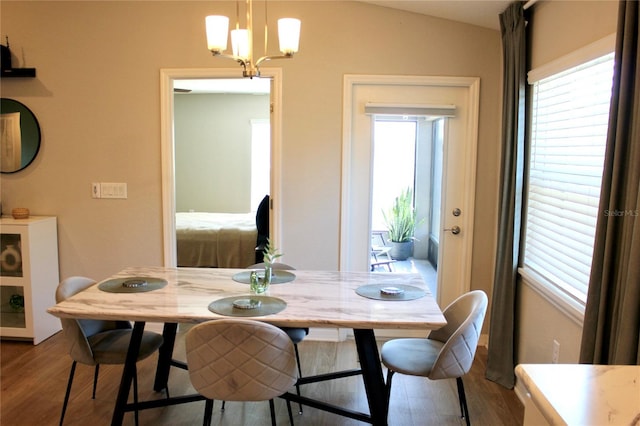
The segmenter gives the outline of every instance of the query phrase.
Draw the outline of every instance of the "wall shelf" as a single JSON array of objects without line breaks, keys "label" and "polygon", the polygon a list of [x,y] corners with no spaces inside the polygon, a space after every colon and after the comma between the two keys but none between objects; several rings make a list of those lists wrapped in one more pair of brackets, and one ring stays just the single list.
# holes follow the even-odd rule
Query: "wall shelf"
[{"label": "wall shelf", "polygon": [[13,68],[11,69],[2,69],[0,72],[0,78],[36,78],[36,68]]},{"label": "wall shelf", "polygon": [[8,37],[7,39],[7,45],[0,45],[0,78],[32,78],[36,77],[36,68],[14,68],[12,65],[12,56],[11,51],[9,48]]}]

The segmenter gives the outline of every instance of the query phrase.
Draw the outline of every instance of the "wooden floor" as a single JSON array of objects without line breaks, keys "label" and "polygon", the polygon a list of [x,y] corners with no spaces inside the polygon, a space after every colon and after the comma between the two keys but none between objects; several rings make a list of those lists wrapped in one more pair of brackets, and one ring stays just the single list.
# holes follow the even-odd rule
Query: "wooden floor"
[{"label": "wooden floor", "polygon": [[[28,342],[0,341],[0,425],[5,426],[56,425],[58,423],[71,362],[62,337],[59,333],[35,347]],[[455,380],[432,381],[398,374],[394,377],[389,416],[389,426],[464,425],[464,420],[460,419]],[[485,379],[486,349],[479,348],[472,370],[464,379],[472,425],[521,425],[523,420],[523,408],[515,393]],[[96,399],[91,400],[92,367],[79,364],[64,425],[109,425],[122,369],[118,366],[101,366]],[[354,341],[336,343],[303,341],[299,346],[301,352],[303,375],[307,375],[357,367]],[[302,386],[304,396],[323,398],[329,402],[368,413],[365,393],[360,376]],[[268,403],[227,403],[225,411],[220,411],[220,402],[214,404],[214,425],[238,426],[243,425],[270,425]],[[140,411],[140,425],[202,425],[203,401],[177,406]],[[365,424],[304,406],[304,414],[298,414],[294,404],[294,421],[296,425],[362,425]],[[156,356],[139,363],[140,399],[154,399],[164,396],[151,390]],[[172,369],[170,380],[170,392],[173,396],[193,392],[186,370]],[[279,426],[289,424],[284,400],[275,400]],[[179,342],[174,355],[176,359],[184,359],[184,351]],[[124,425],[134,425],[133,414],[126,414]]]}]

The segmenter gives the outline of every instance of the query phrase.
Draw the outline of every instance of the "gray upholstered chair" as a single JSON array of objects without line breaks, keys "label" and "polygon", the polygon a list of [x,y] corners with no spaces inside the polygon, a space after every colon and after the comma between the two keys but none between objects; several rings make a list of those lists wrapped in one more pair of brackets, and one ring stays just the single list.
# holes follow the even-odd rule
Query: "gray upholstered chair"
[{"label": "gray upholstered chair", "polygon": [[[294,345],[299,377],[302,377],[302,373],[298,345],[309,333],[309,328],[280,327],[291,339]],[[272,270],[295,270],[295,268],[287,264],[277,262],[272,264]],[[264,269],[264,261],[247,267],[247,269]],[[298,395],[300,395],[300,387],[296,383],[296,390]],[[299,403],[299,413],[302,414],[303,410],[302,405]]]},{"label": "gray upholstered chair", "polygon": [[[274,398],[283,395],[297,382],[296,363],[293,344],[287,334],[279,328],[269,324],[253,320],[231,318],[205,322],[197,325],[190,329],[185,338],[186,357],[190,380],[195,389],[206,399],[203,425],[210,425],[214,400],[231,401],[265,401],[269,399],[272,425],[275,425]],[[286,400],[291,424],[293,424],[290,402]]]},{"label": "gray upholstered chair", "polygon": [[[124,364],[125,362],[132,330],[131,324],[126,321],[83,320],[67,319],[61,319],[64,337],[69,347],[69,352],[73,362],[71,368],[60,420],[62,426],[66,410],[77,363],[95,366],[92,398],[95,399],[96,388],[100,364]],[[56,292],[56,299],[58,303],[95,284],[93,279],[82,277],[71,277],[62,281],[59,285]],[[156,351],[163,343],[162,335],[151,332],[144,332],[137,361],[146,358]],[[137,402],[137,372],[134,376],[134,401]],[[136,410],[135,415],[135,423],[138,424],[138,415]]]},{"label": "gray upholstered chair", "polygon": [[388,368],[387,383],[387,398],[390,398],[392,378],[395,372],[408,375],[422,376],[432,380],[456,378],[458,393],[461,410],[461,416],[466,419],[467,426],[470,425],[469,415],[462,378],[470,370],[475,354],[488,303],[486,294],[482,291],[476,290],[462,295],[445,308],[444,315],[448,324],[441,329],[432,331],[427,338],[403,338],[391,340],[383,344],[381,351],[382,363]]}]

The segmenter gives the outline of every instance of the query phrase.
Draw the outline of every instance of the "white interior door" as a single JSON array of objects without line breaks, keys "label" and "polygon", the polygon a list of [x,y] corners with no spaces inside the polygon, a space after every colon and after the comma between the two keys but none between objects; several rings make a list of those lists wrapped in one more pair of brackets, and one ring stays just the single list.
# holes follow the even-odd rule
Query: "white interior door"
[{"label": "white interior door", "polygon": [[[479,79],[460,77],[369,76],[347,75],[345,79],[344,89],[343,170],[342,193],[340,270],[367,271],[369,267],[369,250],[371,221],[372,159],[372,116],[365,114],[365,105],[370,104],[439,106],[444,105],[455,105],[455,117],[447,119],[446,137],[444,149],[442,202],[438,274],[438,302],[444,307],[459,295],[469,290],[472,252],[479,89]],[[459,232],[450,232],[457,225]],[[454,215],[454,209],[459,209],[460,214]]]}]

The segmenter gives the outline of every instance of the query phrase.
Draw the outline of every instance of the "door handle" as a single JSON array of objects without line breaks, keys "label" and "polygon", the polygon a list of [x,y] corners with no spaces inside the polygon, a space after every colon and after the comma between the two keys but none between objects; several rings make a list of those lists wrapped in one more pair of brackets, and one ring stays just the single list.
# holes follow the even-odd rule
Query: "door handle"
[{"label": "door handle", "polygon": [[461,230],[459,226],[452,226],[454,227],[444,229],[443,231],[449,231],[454,235],[460,234]]}]

